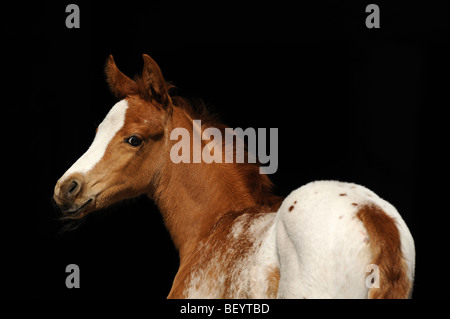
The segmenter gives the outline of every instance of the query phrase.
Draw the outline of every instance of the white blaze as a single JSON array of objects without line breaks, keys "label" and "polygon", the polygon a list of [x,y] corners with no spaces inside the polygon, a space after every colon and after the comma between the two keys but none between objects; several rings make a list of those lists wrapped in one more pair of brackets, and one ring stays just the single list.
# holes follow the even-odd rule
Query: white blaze
[{"label": "white blaze", "polygon": [[119,130],[124,126],[126,111],[128,107],[128,102],[125,100],[121,100],[113,106],[99,126],[98,130],[93,142],[87,151],[67,170],[61,179],[62,180],[76,172],[81,173],[86,173],[89,171],[100,161],[104,154],[109,143]]}]

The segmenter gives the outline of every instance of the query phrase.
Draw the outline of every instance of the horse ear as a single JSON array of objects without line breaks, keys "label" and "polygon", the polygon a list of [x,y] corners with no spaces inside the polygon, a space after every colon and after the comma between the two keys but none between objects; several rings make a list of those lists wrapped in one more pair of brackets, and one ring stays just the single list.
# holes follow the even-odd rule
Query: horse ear
[{"label": "horse ear", "polygon": [[154,99],[162,105],[165,109],[172,108],[172,102],[170,96],[168,92],[168,87],[165,82],[161,71],[159,67],[155,61],[147,54],[143,54],[144,66],[142,74],[142,79],[147,90],[150,94],[150,98]]},{"label": "horse ear", "polygon": [[136,82],[132,80],[120,71],[117,67],[115,63],[114,59],[112,55],[110,55],[106,63],[105,68],[106,80],[109,86],[112,93],[119,99],[123,99],[128,95],[135,94],[137,91],[137,87]]}]

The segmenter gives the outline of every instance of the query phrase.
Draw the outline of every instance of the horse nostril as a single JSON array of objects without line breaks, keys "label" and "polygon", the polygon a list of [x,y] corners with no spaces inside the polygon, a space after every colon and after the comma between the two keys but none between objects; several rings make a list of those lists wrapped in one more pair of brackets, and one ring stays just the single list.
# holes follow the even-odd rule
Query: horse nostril
[{"label": "horse nostril", "polygon": [[68,190],[68,194],[71,195],[75,192],[75,189],[76,191],[78,187],[78,183],[76,181],[72,181],[72,182]]}]

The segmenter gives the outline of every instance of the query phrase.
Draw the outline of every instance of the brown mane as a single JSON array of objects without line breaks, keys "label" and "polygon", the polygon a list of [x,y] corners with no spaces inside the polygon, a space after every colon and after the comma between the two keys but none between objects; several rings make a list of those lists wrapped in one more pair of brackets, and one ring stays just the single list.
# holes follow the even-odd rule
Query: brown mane
[{"label": "brown mane", "polygon": [[[259,168],[261,163],[250,163],[247,161],[244,163],[234,163],[231,166],[240,179],[245,181],[249,192],[253,195],[255,200],[258,205],[269,206],[277,210],[283,198],[272,193],[273,189],[273,183],[266,174],[260,174]],[[221,122],[218,115],[210,112],[203,100],[189,100],[186,98],[176,95],[171,95],[173,106],[183,110],[193,119],[200,119],[202,124],[202,130],[211,127],[219,128],[223,137],[225,134],[225,128],[229,127]],[[247,158],[247,146],[245,143],[245,158]],[[235,152],[236,143],[233,143],[233,151]],[[170,88],[174,88],[172,84]]]}]

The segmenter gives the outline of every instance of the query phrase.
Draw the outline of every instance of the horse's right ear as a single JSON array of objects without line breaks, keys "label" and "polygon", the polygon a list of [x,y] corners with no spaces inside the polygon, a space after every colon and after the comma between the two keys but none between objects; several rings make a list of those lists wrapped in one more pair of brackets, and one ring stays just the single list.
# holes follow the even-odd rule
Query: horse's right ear
[{"label": "horse's right ear", "polygon": [[120,71],[117,67],[115,63],[114,59],[112,55],[110,55],[106,62],[105,68],[106,80],[109,86],[111,91],[118,99],[122,99],[129,95],[135,94],[137,91],[137,87],[136,82],[132,80]]}]

